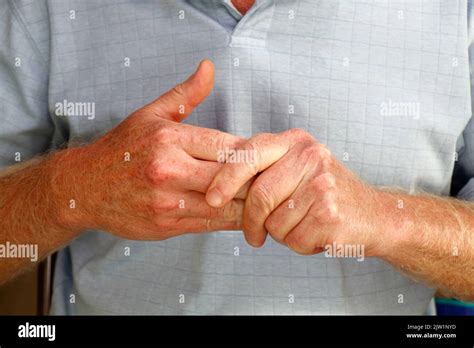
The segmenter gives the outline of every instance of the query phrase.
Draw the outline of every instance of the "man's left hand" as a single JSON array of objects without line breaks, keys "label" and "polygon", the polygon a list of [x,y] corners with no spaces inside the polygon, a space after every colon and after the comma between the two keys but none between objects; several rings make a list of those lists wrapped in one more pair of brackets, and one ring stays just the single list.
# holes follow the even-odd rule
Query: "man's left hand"
[{"label": "man's left hand", "polygon": [[297,129],[293,129],[279,134],[259,134],[247,141],[240,150],[252,152],[251,162],[226,163],[217,174],[210,186],[207,195],[207,200],[210,205],[219,207],[229,202],[246,182],[257,175],[249,191],[245,205],[243,219],[243,228],[246,239],[252,246],[258,247],[263,244],[268,233],[278,242],[301,254],[313,254],[323,251],[324,247],[334,243],[338,245],[355,244],[364,245],[366,256],[372,255],[382,242],[375,221],[380,221],[377,203],[379,192],[359,179],[335,158],[326,147],[318,142],[307,132]]}]

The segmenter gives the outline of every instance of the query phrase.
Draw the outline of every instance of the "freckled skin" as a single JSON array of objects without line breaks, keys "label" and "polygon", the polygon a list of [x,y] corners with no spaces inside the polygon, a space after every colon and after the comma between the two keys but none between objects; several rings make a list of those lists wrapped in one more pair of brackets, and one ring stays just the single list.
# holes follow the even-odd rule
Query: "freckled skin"
[{"label": "freckled skin", "polygon": [[[234,149],[243,140],[239,138],[216,130],[196,127],[180,123],[199,104],[207,97],[213,87],[214,67],[210,61],[203,61],[192,76],[154,101],[136,111],[112,130],[91,144],[57,152],[8,169],[0,174],[0,243],[10,240],[38,245],[40,259],[63,246],[86,230],[91,229],[106,231],[126,239],[143,240],[160,240],[188,233],[207,232],[219,230],[240,230],[246,187],[229,204],[217,209],[206,204],[204,194],[213,178],[222,165],[216,158],[221,146]],[[0,262],[0,284],[29,266],[26,259],[13,259]],[[70,200],[74,201],[74,208],[70,207]],[[131,159],[125,160],[127,152]]]},{"label": "freckled skin", "polygon": [[[213,64],[205,60],[190,78],[153,102],[138,110],[95,143],[82,147],[67,149],[8,168],[0,173],[0,244],[13,240],[19,243],[37,244],[41,259],[91,228],[108,231],[123,238],[142,240],[160,240],[186,233],[218,230],[243,229],[247,240],[254,246],[261,246],[267,234],[300,254],[320,253],[325,244],[365,244],[366,257],[375,256],[383,259],[410,276],[442,291],[446,295],[474,301],[474,204],[458,200],[424,194],[414,196],[388,189],[377,189],[366,184],[355,176],[308,133],[295,128],[279,134],[259,134],[247,140],[214,130],[179,124],[211,91],[214,73]],[[12,278],[31,263],[26,258],[4,259],[0,264],[0,283]],[[226,149],[245,150],[254,154],[255,161],[250,163],[217,163],[218,152]],[[131,161],[124,161],[125,152],[130,153]],[[69,207],[71,199],[75,202],[75,209]],[[402,210],[398,205],[401,200],[404,204]]]},{"label": "freckled skin", "polygon": [[[208,157],[218,153],[218,149],[212,147],[220,143],[233,147],[233,142],[240,142],[238,138],[218,131],[190,126],[175,122],[185,117],[207,96],[212,88],[213,76],[213,65],[205,61],[193,76],[150,104],[136,111],[104,137],[80,150],[87,153],[88,157],[82,156],[82,160],[86,163],[87,170],[81,178],[90,186],[82,189],[87,195],[76,192],[79,201],[89,202],[73,213],[67,212],[64,218],[67,224],[73,222],[93,228],[106,230],[122,238],[144,240],[160,240],[184,233],[228,229],[239,229],[244,202],[240,199],[231,200],[228,207],[215,209],[205,204],[204,193],[218,169],[223,165]],[[107,205],[104,213],[95,203],[99,201],[114,202]],[[130,161],[122,161],[124,152],[130,152]],[[185,106],[186,114],[182,114],[178,111],[181,105]],[[179,208],[179,201],[184,202],[184,208]],[[226,138],[220,142],[210,139]],[[103,177],[114,178],[104,182]],[[213,161],[199,160],[196,156]]]}]

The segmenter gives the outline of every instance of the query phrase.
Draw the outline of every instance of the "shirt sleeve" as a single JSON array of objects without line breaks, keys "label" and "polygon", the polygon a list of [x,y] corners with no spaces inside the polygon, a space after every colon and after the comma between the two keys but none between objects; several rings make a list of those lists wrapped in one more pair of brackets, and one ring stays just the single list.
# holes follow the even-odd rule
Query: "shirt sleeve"
[{"label": "shirt sleeve", "polygon": [[[0,4],[0,168],[7,167],[20,161],[24,161],[48,150],[50,146],[54,127],[49,115],[48,106],[49,43],[46,5],[41,1],[18,1],[2,0]],[[35,39],[42,39],[39,44]]]}]

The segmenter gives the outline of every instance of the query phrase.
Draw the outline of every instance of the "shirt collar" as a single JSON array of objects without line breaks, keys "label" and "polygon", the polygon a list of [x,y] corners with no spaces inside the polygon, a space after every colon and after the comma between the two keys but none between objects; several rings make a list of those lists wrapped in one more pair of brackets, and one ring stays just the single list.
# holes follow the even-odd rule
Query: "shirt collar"
[{"label": "shirt collar", "polygon": [[240,20],[243,16],[237,9],[234,5],[231,0],[222,0],[222,2],[226,8],[227,8],[230,13],[236,20]]}]

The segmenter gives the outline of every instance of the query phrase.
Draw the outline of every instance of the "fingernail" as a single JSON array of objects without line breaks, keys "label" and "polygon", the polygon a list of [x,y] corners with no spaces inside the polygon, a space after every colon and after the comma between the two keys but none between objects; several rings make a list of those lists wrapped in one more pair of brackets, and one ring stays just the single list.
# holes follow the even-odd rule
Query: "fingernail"
[{"label": "fingernail", "polygon": [[209,205],[216,207],[220,206],[222,204],[223,198],[221,194],[219,193],[217,189],[213,189],[207,194],[206,199]]}]

